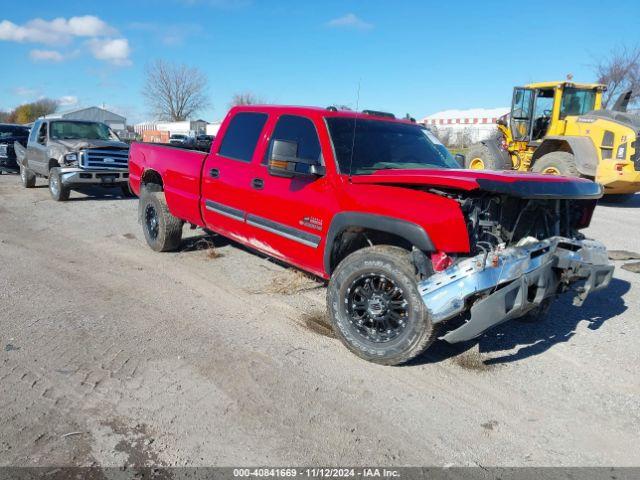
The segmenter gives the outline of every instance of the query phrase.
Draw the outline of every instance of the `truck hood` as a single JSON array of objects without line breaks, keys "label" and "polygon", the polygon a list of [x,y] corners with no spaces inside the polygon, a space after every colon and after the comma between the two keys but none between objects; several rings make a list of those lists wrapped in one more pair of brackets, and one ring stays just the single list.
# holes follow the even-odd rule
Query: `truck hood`
[{"label": "truck hood", "polygon": [[589,180],[576,178],[505,171],[501,172],[449,169],[399,170],[381,170],[369,175],[356,175],[351,177],[351,182],[355,184],[367,184],[390,185],[413,187],[431,187],[436,189],[466,191],[481,191],[499,194],[504,194],[520,198],[561,199],[597,199],[602,197],[603,191],[600,185]]},{"label": "truck hood", "polygon": [[77,140],[52,140],[49,142],[49,146],[58,145],[70,151],[72,151],[90,148],[104,148],[127,149],[129,148],[127,144],[123,142],[117,141],[93,140],[79,139]]}]

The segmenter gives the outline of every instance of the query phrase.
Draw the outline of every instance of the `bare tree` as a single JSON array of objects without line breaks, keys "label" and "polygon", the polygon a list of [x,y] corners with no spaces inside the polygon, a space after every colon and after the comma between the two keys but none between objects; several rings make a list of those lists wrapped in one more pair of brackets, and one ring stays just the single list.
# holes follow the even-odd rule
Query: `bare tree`
[{"label": "bare tree", "polygon": [[248,105],[261,104],[266,103],[262,99],[250,91],[235,93],[232,97],[229,107],[237,106]]},{"label": "bare tree", "polygon": [[210,105],[207,93],[207,77],[201,70],[195,67],[189,67],[183,64],[173,64],[159,59],[147,65],[145,73],[146,79],[143,94],[155,116],[161,120],[182,121],[187,119]]},{"label": "bare tree", "polygon": [[604,108],[616,101],[620,94],[631,89],[634,93],[631,103],[637,103],[639,98],[640,90],[640,47],[633,48],[623,47],[610,52],[608,56],[597,63],[594,67],[599,83],[607,85],[607,90],[603,96],[603,106]]}]

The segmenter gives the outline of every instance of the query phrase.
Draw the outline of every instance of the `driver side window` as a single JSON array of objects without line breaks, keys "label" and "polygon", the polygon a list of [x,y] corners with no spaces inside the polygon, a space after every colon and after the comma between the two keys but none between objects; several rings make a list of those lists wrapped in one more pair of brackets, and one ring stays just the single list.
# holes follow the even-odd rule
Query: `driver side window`
[{"label": "driver side window", "polygon": [[[313,122],[308,118],[290,115],[284,115],[279,118],[275,127],[262,163],[263,165],[267,164],[272,151],[274,140],[280,140],[297,143],[297,157],[306,160],[312,160],[322,165],[320,142]],[[301,163],[296,166],[296,170],[308,169],[309,165]]]}]

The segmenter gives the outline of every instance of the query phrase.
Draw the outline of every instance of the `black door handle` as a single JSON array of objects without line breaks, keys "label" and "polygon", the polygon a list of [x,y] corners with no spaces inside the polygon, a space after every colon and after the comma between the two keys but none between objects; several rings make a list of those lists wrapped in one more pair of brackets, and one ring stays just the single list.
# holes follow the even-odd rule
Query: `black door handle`
[{"label": "black door handle", "polygon": [[262,189],[264,186],[264,180],[260,178],[254,178],[252,181],[252,187],[255,189]]},{"label": "black door handle", "polygon": [[209,176],[213,178],[218,178],[220,174],[219,169],[215,168],[211,168],[209,172]]}]

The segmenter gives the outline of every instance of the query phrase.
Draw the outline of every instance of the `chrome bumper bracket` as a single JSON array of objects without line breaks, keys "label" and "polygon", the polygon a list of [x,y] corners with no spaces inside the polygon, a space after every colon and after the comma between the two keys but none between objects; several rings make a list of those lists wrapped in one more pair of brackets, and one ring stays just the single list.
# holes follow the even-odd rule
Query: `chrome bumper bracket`
[{"label": "chrome bumper bracket", "polygon": [[[590,293],[605,288],[611,280],[614,268],[608,259],[605,247],[598,242],[590,240],[573,240],[560,237],[554,237],[545,240],[530,242],[524,245],[506,248],[487,255],[483,254],[463,261],[419,283],[420,294],[431,315],[432,321],[437,324],[456,316],[468,309],[471,316],[463,325],[441,337],[451,343],[469,340],[476,337],[493,326],[523,315],[557,293],[560,284],[569,285],[578,282],[585,282],[574,299],[574,305],[581,305]],[[475,301],[469,309],[470,299]]]}]

